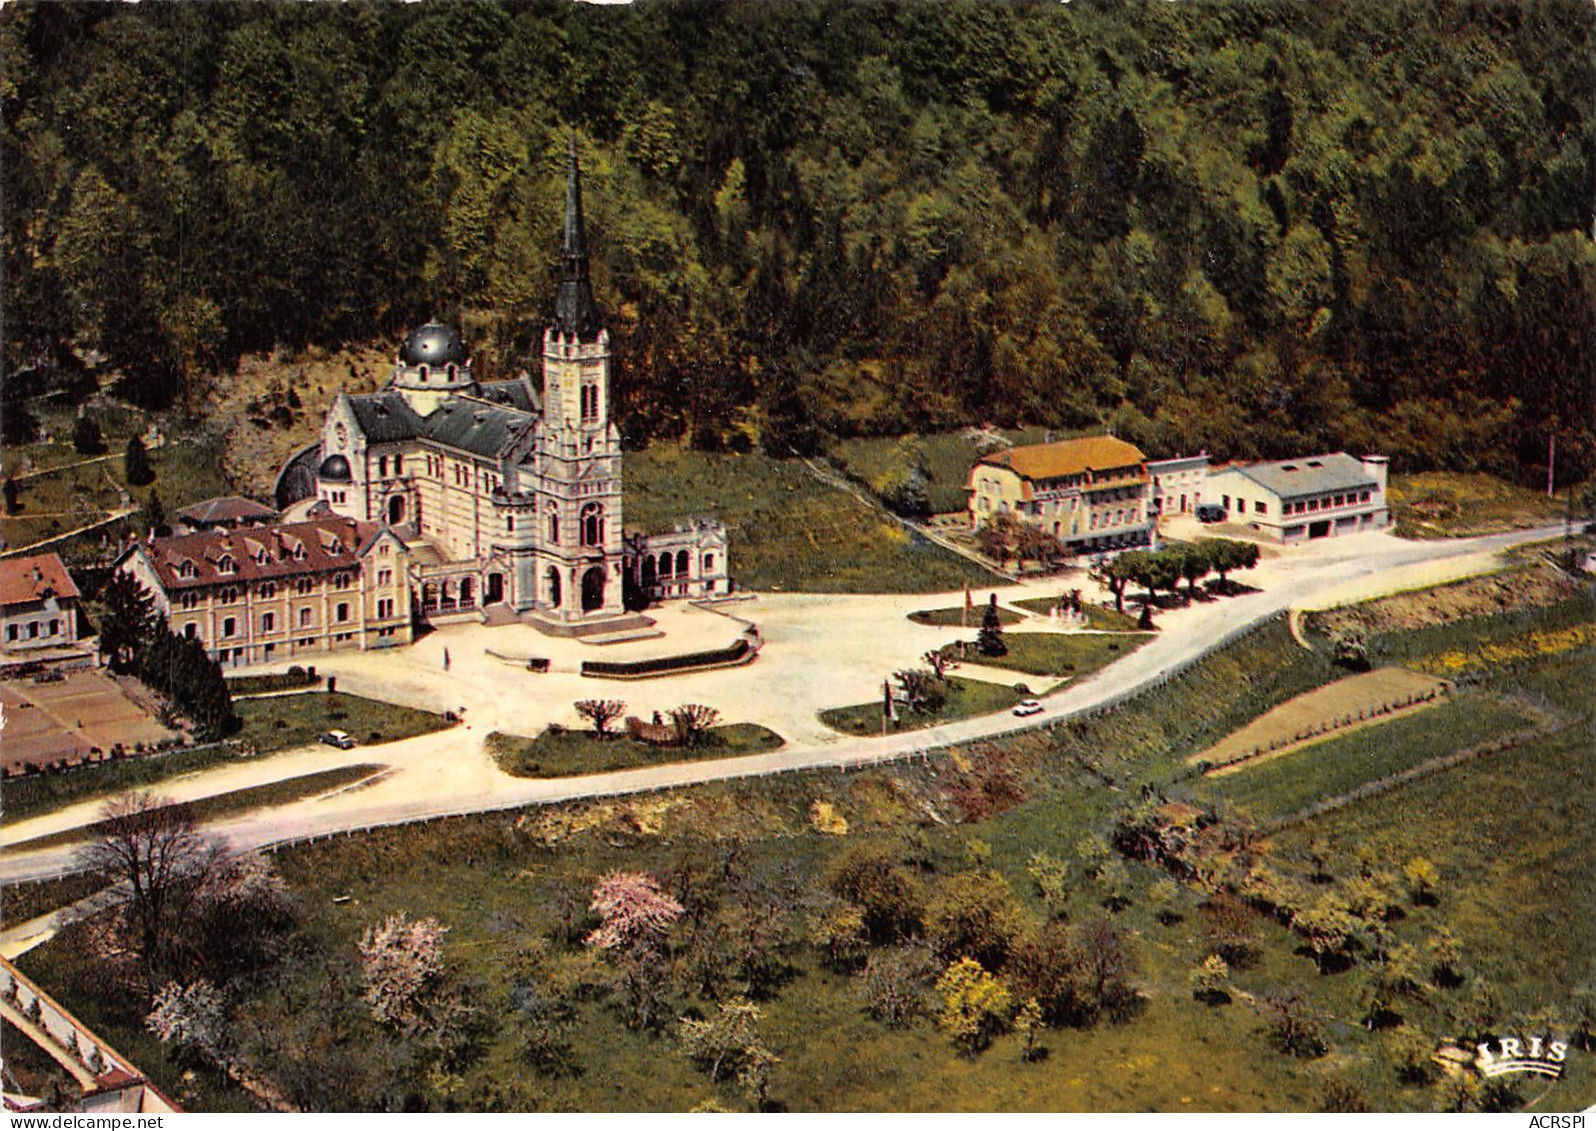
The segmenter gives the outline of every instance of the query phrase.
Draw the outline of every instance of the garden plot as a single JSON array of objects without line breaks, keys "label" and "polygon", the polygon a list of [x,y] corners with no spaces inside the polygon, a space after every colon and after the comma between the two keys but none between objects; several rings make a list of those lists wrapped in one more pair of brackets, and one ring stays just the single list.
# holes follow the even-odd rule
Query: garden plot
[{"label": "garden plot", "polygon": [[1332,733],[1344,733],[1361,722],[1368,726],[1441,701],[1440,695],[1451,686],[1448,681],[1397,667],[1387,667],[1348,677],[1300,695],[1272,709],[1210,747],[1187,758],[1189,765],[1204,762],[1220,768],[1216,773],[1233,772]]},{"label": "garden plot", "polygon": [[72,763],[86,759],[93,747],[106,752],[119,743],[129,750],[139,743],[151,745],[178,734],[164,726],[130,698],[110,676],[101,671],[73,672],[57,683],[10,683],[0,688],[0,698],[5,714],[3,766],[8,773],[14,766],[43,765],[60,759]]}]

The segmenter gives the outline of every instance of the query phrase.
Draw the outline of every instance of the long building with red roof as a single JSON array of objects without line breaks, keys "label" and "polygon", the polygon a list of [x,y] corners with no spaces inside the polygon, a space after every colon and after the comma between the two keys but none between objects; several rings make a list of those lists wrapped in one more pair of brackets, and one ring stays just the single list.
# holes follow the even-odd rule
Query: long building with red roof
[{"label": "long building with red roof", "polygon": [[326,513],[308,521],[270,526],[210,530],[137,542],[117,562],[148,590],[175,633],[200,639],[215,659],[227,665],[271,662],[341,648],[368,648],[410,643],[413,634],[410,589],[411,554],[405,542],[390,528]]}]

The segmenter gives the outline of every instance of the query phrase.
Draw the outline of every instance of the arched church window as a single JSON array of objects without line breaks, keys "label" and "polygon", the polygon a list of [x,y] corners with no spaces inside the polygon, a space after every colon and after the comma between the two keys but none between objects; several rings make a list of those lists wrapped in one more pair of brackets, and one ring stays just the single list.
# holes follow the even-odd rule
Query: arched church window
[{"label": "arched church window", "polygon": [[559,518],[558,513],[551,510],[548,516],[548,540],[551,542],[559,542]]},{"label": "arched church window", "polygon": [[424,365],[419,368],[420,381],[427,384],[429,371],[427,366]]},{"label": "arched church window", "polygon": [[581,510],[581,543],[585,546],[597,546],[603,543],[603,505],[596,503],[588,503]]}]

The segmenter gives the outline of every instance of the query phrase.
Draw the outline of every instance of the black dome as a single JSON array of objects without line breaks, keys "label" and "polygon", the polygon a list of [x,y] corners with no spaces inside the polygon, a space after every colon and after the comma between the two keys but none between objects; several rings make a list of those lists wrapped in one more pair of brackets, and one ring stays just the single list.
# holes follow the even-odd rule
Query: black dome
[{"label": "black dome", "polygon": [[407,336],[400,352],[400,359],[405,365],[418,366],[422,365],[437,366],[452,363],[462,364],[469,359],[466,347],[459,333],[452,327],[436,322],[430,322],[415,329]]},{"label": "black dome", "polygon": [[340,454],[334,454],[322,462],[319,471],[319,478],[324,481],[349,482],[352,478],[351,468],[348,459]]}]

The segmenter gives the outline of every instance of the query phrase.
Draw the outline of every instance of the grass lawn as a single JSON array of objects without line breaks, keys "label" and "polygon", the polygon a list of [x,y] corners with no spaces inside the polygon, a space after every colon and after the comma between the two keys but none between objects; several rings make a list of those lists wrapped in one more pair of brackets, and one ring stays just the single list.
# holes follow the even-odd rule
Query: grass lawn
[{"label": "grass lawn", "polygon": [[[1086,617],[1088,628],[1101,631],[1139,631],[1136,617],[1099,606],[1089,602],[1083,602],[1082,610]],[[1056,598],[1031,598],[1013,602],[1016,606],[1046,617],[1059,602]]]},{"label": "grass lawn", "polygon": [[[968,498],[966,486],[970,469],[979,456],[976,445],[961,431],[925,434],[914,438],[922,451],[929,480],[928,492],[933,513],[946,513],[966,510]],[[901,440],[895,436],[840,440],[833,444],[827,453],[831,461],[860,481],[872,485],[896,466],[896,452]],[[1038,427],[1001,431],[1004,436],[1017,445],[1040,443],[1047,437],[1047,430]],[[1060,439],[1087,432],[1054,431],[1053,438]]]},{"label": "grass lawn", "polygon": [[731,724],[712,728],[698,747],[656,746],[633,740],[622,733],[600,739],[590,731],[547,731],[533,739],[495,732],[487,738],[488,749],[501,769],[512,776],[551,778],[603,772],[648,765],[718,758],[765,752],[783,747],[783,737],[758,724]]},{"label": "grass lawn", "polygon": [[1480,473],[1428,472],[1408,475],[1391,475],[1387,493],[1397,535],[1416,538],[1467,537],[1559,521],[1566,512],[1566,498],[1547,498],[1543,493]]},{"label": "grass lawn", "polygon": [[15,821],[86,799],[156,786],[164,780],[226,762],[242,760],[313,742],[320,733],[332,729],[345,729],[362,744],[402,739],[446,728],[449,724],[438,714],[341,693],[331,695],[312,693],[239,701],[236,705],[245,727],[235,738],[253,752],[245,754],[235,742],[100,763],[59,774],[38,774],[6,782],[4,788],[4,822]]},{"label": "grass lawn", "polygon": [[1418,698],[1444,689],[1444,681],[1397,667],[1384,667],[1370,671],[1349,675],[1293,699],[1269,711],[1190,759],[1218,766],[1295,741],[1326,723],[1343,723],[1349,718],[1368,716],[1388,705],[1400,705],[1407,697]]},{"label": "grass lawn", "polygon": [[[1596,806],[1596,766],[1590,758],[1590,734],[1575,728],[1456,768],[1371,799],[1363,800],[1275,835],[1275,854],[1296,860],[1306,870],[1309,856],[1318,855],[1334,875],[1354,875],[1365,858],[1397,864],[1420,856],[1433,862],[1439,873],[1438,904],[1395,925],[1399,940],[1421,943],[1440,921],[1458,938],[1469,980],[1484,980],[1497,1000],[1499,1015],[1513,1025],[1532,1025],[1536,1015],[1565,1013],[1577,988],[1591,986],[1596,964],[1596,886],[1590,882],[1590,861],[1596,857],[1596,827],[1588,818]],[[1570,1054],[1566,1077],[1539,1107],[1573,1110],[1596,1102],[1596,1066],[1589,1055]],[[1422,1023],[1428,1032],[1453,1033],[1456,1027],[1440,1019]],[[1522,946],[1525,938],[1541,940],[1539,945]]]},{"label": "grass lawn", "polygon": [[[119,487],[127,487],[123,464],[127,437],[143,430],[144,414],[110,400],[96,411],[106,440],[108,458],[80,466],[67,466],[87,459],[70,444],[74,414],[51,405],[38,413],[61,443],[20,445],[6,454],[6,468],[14,467],[24,455],[31,456],[37,468],[48,472],[19,481],[21,512],[15,516],[0,516],[0,532],[9,547],[18,548],[97,521],[119,505]],[[157,420],[166,439],[162,446],[147,453],[157,477],[152,487],[126,488],[136,506],[143,503],[152,489],[158,492],[169,518],[178,508],[201,499],[233,492],[220,470],[220,441],[209,428],[162,417]],[[70,562],[86,562],[102,556],[104,539],[115,545],[122,526],[109,526],[49,547]]]},{"label": "grass lawn", "polygon": [[235,738],[246,745],[264,753],[314,742],[321,733],[334,729],[346,730],[361,745],[393,741],[441,730],[451,725],[439,714],[344,693],[308,693],[241,700],[235,705],[244,725]]},{"label": "grass lawn", "polygon": [[[943,705],[934,711],[920,713],[901,708],[894,730],[916,730],[979,715],[989,714],[1008,709],[1027,696],[1008,686],[951,676],[949,680],[949,690]],[[878,700],[868,703],[819,711],[819,719],[829,727],[851,735],[869,736],[882,734],[882,702]]]},{"label": "grass lawn", "polygon": [[1226,800],[1260,819],[1294,814],[1309,805],[1435,758],[1512,733],[1532,728],[1537,720],[1524,709],[1484,695],[1460,694],[1451,701],[1390,722],[1312,744],[1226,775],[1204,779],[1201,790],[1205,796]]},{"label": "grass lawn", "polygon": [[729,527],[732,575],[740,585],[756,590],[848,592],[937,592],[990,583],[995,577],[979,566],[908,531],[844,491],[819,483],[798,460],[775,460],[761,453],[704,453],[657,443],[643,451],[625,453],[627,528],[658,532],[691,515],[713,514]]},{"label": "grass lawn", "polygon": [[[369,777],[383,769],[381,765],[367,763],[340,767],[270,783],[265,785],[213,795],[186,803],[186,807],[196,821],[207,822],[253,809],[279,806],[327,792]],[[7,851],[31,850],[93,839],[109,827],[102,821],[85,826],[20,842],[8,847]]]},{"label": "grass lawn", "polygon": [[85,875],[70,875],[64,877],[0,888],[0,922],[12,926],[63,908],[98,891],[103,885],[97,877]]},{"label": "grass lawn", "polygon": [[[1075,678],[1087,675],[1131,653],[1151,639],[1151,634],[1124,635],[1047,633],[1029,633],[1017,632],[1002,635],[1009,652],[1001,656],[983,656],[972,646],[967,649],[968,662],[1009,669],[1026,674]],[[952,656],[957,650],[950,644],[940,650]]]},{"label": "grass lawn", "polygon": [[[1327,1081],[1353,1085],[1371,1110],[1431,1110],[1435,1093],[1400,1081],[1383,1035],[1362,1025],[1359,998],[1370,967],[1321,976],[1284,925],[1255,915],[1258,963],[1231,969],[1231,985],[1251,995],[1300,990],[1327,1016],[1328,1056],[1300,1061],[1272,1050],[1258,1009],[1241,997],[1222,1007],[1194,1001],[1187,978],[1208,949],[1198,892],[1178,885],[1167,923],[1148,896],[1161,872],[1126,860],[1124,909],[1112,913],[1075,848],[1086,834],[1104,835],[1137,800],[1136,781],[1182,770],[1186,755],[1336,672],[1273,622],[1115,714],[1076,725],[981,743],[927,763],[851,772],[821,771],[387,829],[282,850],[275,857],[300,911],[292,958],[250,983],[236,1006],[241,1031],[272,1033],[267,1071],[315,1088],[322,1107],[379,1107],[395,1098],[430,1110],[687,1110],[710,1099],[740,1111],[748,1105],[732,1073],[715,1083],[682,1055],[673,1020],[715,1010],[686,964],[687,916],[672,928],[684,960],[659,966],[662,1029],[628,1028],[617,1009],[610,962],[580,943],[589,925],[578,917],[562,942],[561,905],[579,915],[597,878],[614,869],[645,872],[685,888],[726,934],[721,1001],[739,992],[735,946],[763,897],[790,911],[788,944],[772,943],[781,973],[761,1004],[760,1039],[782,1059],[772,1070],[770,1098],[790,1110],[949,1110],[1318,1111]],[[1586,873],[1596,848],[1596,775],[1585,734],[1574,729],[1338,811],[1260,843],[1258,852],[1286,872],[1319,854],[1339,879],[1355,876],[1364,857],[1390,869],[1418,854],[1434,859],[1441,874],[1438,907],[1414,906],[1387,924],[1396,940],[1422,947],[1442,924],[1460,937],[1469,984],[1402,1003],[1411,1023],[1431,1037],[1458,1033],[1475,978],[1487,978],[1501,1000],[1503,1025],[1517,1027],[1542,1010],[1561,1015],[1596,961],[1596,895]],[[1004,1033],[981,1055],[964,1055],[924,1015],[895,1030],[865,1014],[856,977],[824,968],[808,938],[810,899],[821,896],[834,860],[865,848],[887,853],[911,899],[934,908],[958,872],[992,868],[1014,899],[1019,930],[1038,930],[1043,912],[1025,863],[1039,849],[1066,863],[1065,921],[1079,925],[1105,915],[1132,940],[1142,1007],[1127,1021],[1043,1032],[1044,1059],[1022,1062],[1019,1036]],[[444,955],[479,1003],[480,1041],[451,1075],[417,1070],[416,1045],[374,1024],[360,1003],[358,943],[366,927],[399,910],[447,924]],[[144,1004],[98,971],[76,927],[21,959],[20,965],[172,1092],[186,1069],[143,1029]],[[548,1074],[526,1060],[526,1029],[510,1004],[515,986],[563,987],[573,1018],[565,1034],[577,1072]],[[1524,1087],[1525,1100],[1550,1087],[1536,1110],[1576,1110],[1596,1100],[1590,1059],[1572,1055],[1565,1081]],[[1511,684],[1580,701],[1577,673],[1589,654],[1510,674]],[[247,1097],[201,1072],[187,1106],[204,1111],[239,1107]],[[970,784],[1008,779],[1008,801],[984,818],[969,817]],[[823,833],[814,817],[820,801],[839,819]]]},{"label": "grass lawn", "polygon": [[[928,610],[918,610],[907,615],[909,619],[918,624],[945,627],[962,625],[973,630],[979,628],[986,607],[978,604],[973,608],[967,610],[957,606]],[[1023,616],[1000,606],[998,610],[1000,623],[1006,627],[1021,622]]]}]

